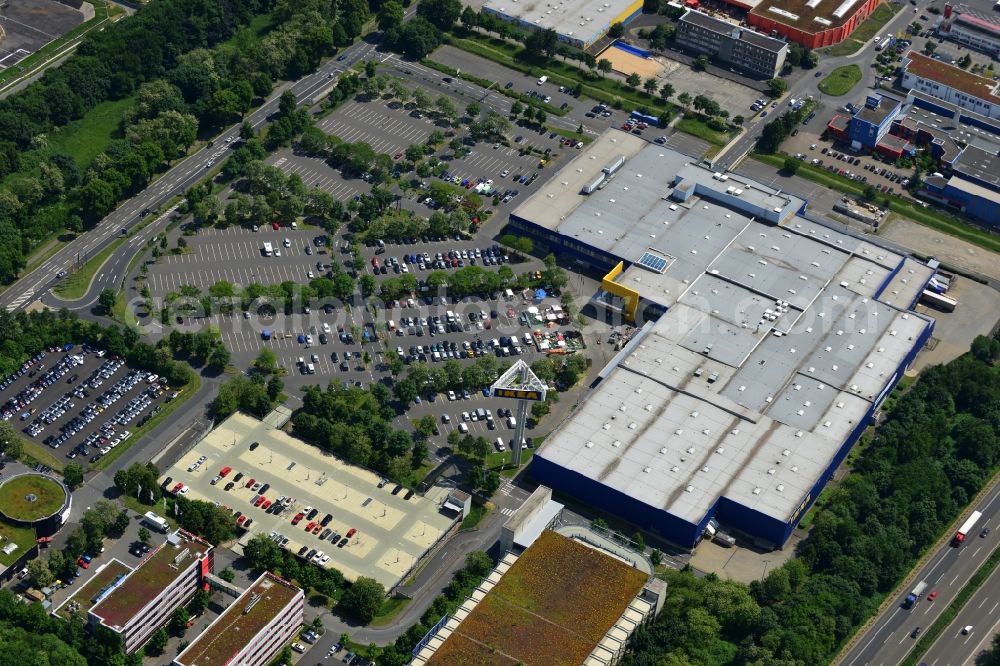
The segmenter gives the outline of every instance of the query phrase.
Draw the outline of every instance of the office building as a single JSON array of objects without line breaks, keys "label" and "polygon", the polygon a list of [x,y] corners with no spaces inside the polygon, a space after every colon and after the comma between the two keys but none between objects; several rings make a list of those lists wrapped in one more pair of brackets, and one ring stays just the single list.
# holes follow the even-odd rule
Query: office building
[{"label": "office building", "polygon": [[676,42],[685,48],[700,54],[707,54],[728,65],[753,75],[769,79],[778,76],[783,68],[788,49],[788,43],[694,10],[688,10],[677,23]]},{"label": "office building", "polygon": [[827,128],[831,135],[842,141],[850,143],[855,150],[866,149],[893,155],[899,149],[893,144],[887,145],[884,151],[880,146],[892,127],[893,122],[900,114],[903,104],[897,100],[878,94],[867,95],[864,105],[848,105],[852,111],[838,112],[828,124]]},{"label": "office building", "polygon": [[1000,22],[995,17],[982,14],[964,5],[953,6],[946,3],[944,10],[944,19],[937,30],[937,34],[945,38],[986,54],[995,59],[1000,55]]},{"label": "office building", "polygon": [[922,193],[944,205],[954,208],[976,220],[996,228],[1000,228],[1000,154],[996,149],[989,151],[969,144],[962,149],[960,154],[950,163],[951,175],[947,176],[939,172],[926,176]]},{"label": "office building", "polygon": [[569,263],[607,272],[592,302],[635,322],[635,331],[575,412],[549,435],[533,457],[531,473],[540,483],[616,514],[685,548],[693,547],[712,518],[763,547],[781,547],[932,333],[934,320],[911,311],[934,271],[920,262],[809,220],[805,200],[736,174],[715,172],[691,158],[614,130],[595,141],[511,215],[510,228],[538,240]]},{"label": "office building", "polygon": [[296,634],[304,622],[304,592],[289,582],[270,573],[264,573],[213,622],[174,659],[173,666],[263,666],[271,662],[275,656]]},{"label": "office building", "polygon": [[1000,119],[1000,84],[996,80],[971,73],[957,66],[944,63],[911,50],[903,58],[903,72],[901,84],[905,90],[914,90],[991,119]]},{"label": "office building", "polygon": [[182,529],[168,536],[166,543],[148,553],[135,569],[117,578],[98,593],[88,611],[89,622],[93,626],[100,625],[121,636],[126,653],[131,654],[141,647],[155,631],[169,621],[175,609],[188,603],[194,595],[205,583],[205,579],[212,569],[214,556],[212,544]]}]

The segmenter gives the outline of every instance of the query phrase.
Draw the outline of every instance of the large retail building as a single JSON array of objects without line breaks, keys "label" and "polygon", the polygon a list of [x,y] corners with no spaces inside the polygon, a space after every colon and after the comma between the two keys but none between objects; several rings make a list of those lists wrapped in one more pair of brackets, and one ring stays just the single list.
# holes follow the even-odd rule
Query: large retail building
[{"label": "large retail building", "polygon": [[612,512],[679,545],[693,547],[712,517],[760,545],[782,546],[933,331],[934,321],[911,310],[934,273],[927,265],[807,219],[806,201],[736,174],[716,172],[679,153],[615,130],[595,141],[511,215],[510,227],[560,255],[566,263],[607,273],[593,303],[635,321],[635,333],[571,416],[549,435],[532,460],[532,474],[539,482]]}]

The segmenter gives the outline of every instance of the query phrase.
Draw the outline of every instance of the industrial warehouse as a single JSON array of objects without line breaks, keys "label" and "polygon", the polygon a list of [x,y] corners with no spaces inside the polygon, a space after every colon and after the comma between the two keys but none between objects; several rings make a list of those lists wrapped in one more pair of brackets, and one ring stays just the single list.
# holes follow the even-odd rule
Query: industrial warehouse
[{"label": "industrial warehouse", "polygon": [[612,512],[685,548],[693,547],[712,518],[762,547],[781,547],[933,331],[934,320],[911,311],[935,272],[924,264],[808,220],[804,200],[734,174],[715,172],[683,155],[616,130],[600,138],[511,215],[510,226],[584,268],[608,272],[591,303],[635,322],[638,331],[602,373],[582,405],[548,437],[531,462],[537,481]]}]

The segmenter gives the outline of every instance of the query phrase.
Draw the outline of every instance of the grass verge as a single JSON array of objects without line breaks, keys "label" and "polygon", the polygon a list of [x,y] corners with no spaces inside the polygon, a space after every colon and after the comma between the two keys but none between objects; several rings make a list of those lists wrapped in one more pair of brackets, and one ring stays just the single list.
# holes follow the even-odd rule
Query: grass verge
[{"label": "grass verge", "polygon": [[11,542],[16,543],[18,547],[12,553],[7,554],[0,550],[0,564],[7,568],[11,565],[28,550],[35,544],[35,534],[33,528],[15,526],[4,522],[0,522],[0,548],[5,547]]},{"label": "grass verge", "polygon": [[115,250],[123,243],[125,239],[118,238],[102,251],[90,259],[78,270],[63,280],[55,289],[55,293],[65,300],[77,300],[86,294],[95,275]]},{"label": "grass verge", "polygon": [[930,627],[926,629],[922,637],[907,657],[901,662],[901,666],[916,666],[922,657],[944,631],[954,620],[965,605],[980,587],[990,578],[1000,561],[1000,549],[996,549],[978,570],[973,574],[968,583],[964,586],[955,599]]},{"label": "grass verge", "polygon": [[686,117],[677,122],[675,126],[677,130],[704,140],[715,146],[723,146],[730,142],[731,136],[708,127],[706,123],[698,119]]},{"label": "grass verge", "polygon": [[825,94],[832,96],[842,96],[848,93],[862,78],[862,72],[859,66],[855,64],[849,64],[835,69],[821,81],[818,85],[819,90]]},{"label": "grass verge", "polygon": [[65,464],[53,455],[48,447],[31,440],[22,439],[23,443],[23,453],[20,457],[21,461],[29,465],[35,462],[45,465],[61,473]]},{"label": "grass verge", "polygon": [[179,395],[176,399],[163,403],[159,412],[145,424],[132,430],[132,434],[124,444],[116,447],[89,468],[93,470],[104,470],[133,445],[139,441],[150,431],[166,419],[200,389],[201,379],[197,373],[193,373],[191,382],[183,388],[178,389]]},{"label": "grass verge", "polygon": [[854,54],[866,43],[874,37],[895,14],[899,7],[890,3],[881,3],[870,16],[853,34],[850,38],[826,50],[830,56],[845,56]]},{"label": "grass verge", "polygon": [[491,509],[490,506],[473,503],[469,513],[463,520],[460,526],[460,531],[468,530],[477,527],[480,522],[490,513]]},{"label": "grass verge", "polygon": [[368,626],[373,627],[387,626],[393,623],[396,617],[411,601],[411,599],[403,597],[394,596],[384,600],[381,606]]},{"label": "grass verge", "polygon": [[453,77],[457,77],[475,84],[485,89],[499,93],[533,107],[544,109],[549,115],[564,116],[570,109],[565,110],[511,89],[503,88],[493,81],[466,73],[426,58],[420,61],[423,65]]},{"label": "grass verge", "polygon": [[[926,208],[897,196],[880,194],[879,199],[888,199],[890,210],[915,222],[961,239],[993,252],[1000,252],[1000,238],[931,208]],[[797,171],[798,175],[838,191],[857,196],[862,196],[864,185],[804,162]],[[783,168],[786,155],[766,155],[758,153],[751,153],[754,159],[779,169]]]}]

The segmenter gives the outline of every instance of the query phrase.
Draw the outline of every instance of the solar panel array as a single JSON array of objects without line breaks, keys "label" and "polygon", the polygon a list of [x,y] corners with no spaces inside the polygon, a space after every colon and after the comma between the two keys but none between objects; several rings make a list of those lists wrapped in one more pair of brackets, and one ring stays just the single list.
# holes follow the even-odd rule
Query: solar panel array
[{"label": "solar panel array", "polygon": [[666,258],[651,252],[645,252],[639,259],[637,263],[642,266],[655,272],[662,274],[666,269],[668,262]]}]

